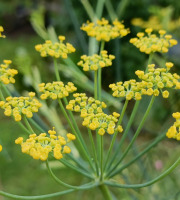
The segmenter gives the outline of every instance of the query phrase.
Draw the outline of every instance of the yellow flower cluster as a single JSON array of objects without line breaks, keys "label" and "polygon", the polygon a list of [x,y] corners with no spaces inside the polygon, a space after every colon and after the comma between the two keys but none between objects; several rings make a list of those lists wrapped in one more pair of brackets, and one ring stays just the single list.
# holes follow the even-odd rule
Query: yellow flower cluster
[{"label": "yellow flower cluster", "polygon": [[175,45],[177,45],[177,40],[173,39],[172,40],[172,35],[166,35],[166,31],[164,30],[159,30],[159,37],[155,34],[151,34],[153,30],[152,28],[148,28],[144,31],[146,32],[146,36],[143,32],[140,32],[138,33],[136,38],[134,38],[130,39],[130,43],[131,43],[136,46],[136,47],[140,49],[140,51],[145,53],[148,54],[153,53],[151,52],[156,52],[167,53],[169,48]]},{"label": "yellow flower cluster", "polygon": [[115,112],[114,111],[113,115],[108,115],[104,113],[90,114],[87,115],[84,119],[82,125],[87,127],[91,129],[92,130],[97,130],[97,133],[100,135],[104,135],[106,131],[109,134],[114,134],[115,131],[122,132],[123,130],[122,126],[120,125],[116,126],[116,122],[119,120],[117,118],[121,115]]},{"label": "yellow flower cluster", "polygon": [[173,138],[179,141],[180,139],[180,112],[176,112],[177,113],[173,113],[172,117],[173,116],[176,120],[173,125],[173,126],[170,127],[167,132],[166,135],[168,138]]},{"label": "yellow flower cluster", "polygon": [[71,93],[77,90],[77,89],[72,82],[68,82],[67,85],[63,85],[65,84],[61,81],[56,81],[58,82],[48,83],[47,84],[43,83],[39,84],[39,91],[43,93],[40,97],[43,101],[45,99],[50,98],[54,100],[59,98],[63,98],[69,96],[69,93]]},{"label": "yellow flower cluster", "polygon": [[100,68],[107,67],[112,65],[112,60],[116,58],[115,57],[114,55],[109,55],[108,56],[107,51],[104,50],[100,52],[100,55],[95,54],[91,56],[87,56],[85,55],[81,56],[81,59],[83,59],[76,64],[82,67],[83,67],[84,72],[85,71],[93,70],[95,71],[99,69],[97,68]]},{"label": "yellow flower cluster", "polygon": [[10,69],[9,66],[12,62],[11,60],[3,60],[3,64],[0,65],[0,81],[4,83],[4,84],[15,83],[15,79],[13,78],[17,73],[18,75],[18,71],[14,69]]},{"label": "yellow flower cluster", "polygon": [[124,25],[116,19],[117,20],[113,21],[113,25],[110,25],[108,20],[107,20],[103,18],[100,20],[98,20],[95,22],[96,23],[87,21],[87,23],[82,25],[81,29],[86,32],[88,36],[93,37],[95,37],[97,41],[105,41],[107,42],[118,37],[123,37],[127,35],[130,32],[128,28],[127,30]]},{"label": "yellow flower cluster", "polygon": [[0,145],[0,152],[1,152],[3,148],[2,149],[2,145]]},{"label": "yellow flower cluster", "polygon": [[63,41],[66,39],[64,38],[66,37],[62,36],[57,37],[59,38],[59,42],[54,43],[53,44],[51,40],[45,40],[47,41],[43,44],[39,44],[35,46],[35,48],[39,53],[40,51],[41,56],[44,57],[50,56],[56,58],[63,57],[61,58],[65,59],[67,58],[67,54],[74,52],[75,52],[75,48],[69,43],[64,44]]},{"label": "yellow flower cluster", "polygon": [[0,39],[1,37],[4,38],[7,36],[3,35],[2,36],[2,32],[4,31],[4,29],[1,25],[0,28]]},{"label": "yellow flower cluster", "polygon": [[67,154],[71,152],[70,146],[65,145],[69,142],[76,139],[76,138],[73,134],[69,133],[67,135],[67,141],[64,137],[55,135],[57,134],[53,127],[53,130],[50,130],[48,131],[49,135],[48,137],[46,133],[42,133],[39,135],[33,134],[29,135],[29,137],[24,143],[23,140],[24,140],[23,137],[20,137],[15,140],[15,143],[21,145],[21,151],[24,153],[28,154],[35,159],[45,161],[47,160],[50,152],[53,152],[54,158],[59,160],[59,159],[63,158],[63,154]]},{"label": "yellow flower cluster", "polygon": [[102,109],[107,107],[105,103],[95,99],[91,97],[88,98],[85,93],[77,93],[72,95],[76,98],[74,99],[69,101],[69,103],[66,107],[66,109],[77,112],[81,112],[81,117],[85,117],[89,114],[95,114],[104,112],[102,110]]},{"label": "yellow flower cluster", "polygon": [[148,70],[146,74],[144,71],[137,70],[135,73],[141,81],[139,83],[135,80],[131,80],[123,82],[119,82],[115,84],[111,84],[108,86],[112,89],[114,98],[115,97],[124,97],[128,100],[134,99],[137,100],[141,100],[143,94],[144,95],[152,96],[150,95],[159,96],[160,92],[162,92],[163,99],[164,98],[168,98],[170,93],[166,90],[162,90],[166,88],[180,89],[180,80],[179,82],[180,77],[177,73],[172,74],[168,71],[173,67],[173,63],[169,62],[167,62],[164,68],[155,68],[155,65],[153,64],[148,65]]},{"label": "yellow flower cluster", "polygon": [[12,97],[10,96],[6,98],[6,101],[0,101],[0,107],[5,110],[4,113],[7,116],[13,116],[16,122],[17,121],[21,121],[23,113],[26,117],[31,118],[32,118],[34,112],[38,112],[38,109],[42,106],[40,102],[35,98],[34,99],[35,94],[34,92],[30,92],[29,95],[29,97]]}]

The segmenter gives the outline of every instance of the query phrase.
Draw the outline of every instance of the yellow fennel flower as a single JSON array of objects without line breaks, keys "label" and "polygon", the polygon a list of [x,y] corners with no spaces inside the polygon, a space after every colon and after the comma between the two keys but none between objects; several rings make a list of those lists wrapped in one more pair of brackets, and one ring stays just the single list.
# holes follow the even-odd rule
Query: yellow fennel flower
[{"label": "yellow fennel flower", "polygon": [[4,29],[1,25],[0,27],[0,37],[5,38],[7,36],[3,35],[2,36],[2,32],[4,31]]},{"label": "yellow fennel flower", "polygon": [[76,137],[72,134],[68,133],[67,138],[67,140],[63,137],[56,134],[56,132],[53,126],[53,130],[50,130],[48,131],[49,135],[45,134],[47,133],[42,133],[39,135],[33,134],[29,135],[29,137],[26,141],[22,141],[24,140],[23,137],[20,137],[15,140],[15,143],[21,145],[21,151],[24,153],[28,154],[34,159],[43,161],[47,160],[50,152],[52,152],[55,159],[59,159],[63,158],[63,154],[67,154],[71,152],[71,149],[66,144],[71,141],[76,139]]},{"label": "yellow fennel flower", "polygon": [[169,48],[175,45],[177,45],[177,40],[174,39],[173,40],[171,35],[165,35],[166,31],[162,30],[159,31],[159,35],[157,36],[156,34],[152,34],[153,30],[152,28],[148,28],[145,30],[145,34],[144,32],[140,32],[138,33],[136,38],[134,38],[130,39],[130,43],[131,43],[137,47],[142,52],[149,54],[153,52],[157,52],[166,53],[168,52]]},{"label": "yellow fennel flower", "polygon": [[59,98],[59,99],[69,96],[69,93],[71,93],[77,90],[77,89],[72,82],[68,82],[67,85],[63,85],[65,84],[61,81],[56,81],[58,82],[46,83],[48,84],[43,83],[39,84],[39,91],[43,93],[40,97],[40,98],[44,100],[45,99],[50,98],[54,100]]},{"label": "yellow fennel flower", "polygon": [[0,145],[0,152],[1,152],[3,148],[2,149],[2,145]]},{"label": "yellow fennel flower", "polygon": [[10,96],[6,98],[6,101],[0,101],[0,106],[3,110],[4,108],[4,114],[7,116],[13,116],[16,122],[17,121],[21,121],[21,120],[23,113],[26,117],[31,118],[33,117],[33,113],[36,112],[38,112],[39,108],[42,106],[40,102],[35,98],[34,99],[35,93],[31,92],[29,93],[29,97],[12,97]]},{"label": "yellow fennel flower", "polygon": [[69,101],[69,103],[66,107],[66,109],[77,112],[81,112],[81,117],[85,117],[89,114],[95,114],[104,112],[101,110],[107,107],[105,103],[95,99],[91,97],[88,98],[85,93],[76,93],[72,95],[75,97],[75,98]]},{"label": "yellow fennel flower", "polygon": [[103,18],[100,20],[98,20],[95,22],[96,23],[87,21],[88,22],[82,25],[81,29],[86,32],[88,36],[93,37],[95,37],[97,41],[105,41],[107,42],[118,37],[123,37],[127,35],[130,32],[128,28],[127,30],[124,25],[120,22],[117,19],[113,21],[113,25],[110,25],[108,20],[107,20]]},{"label": "yellow fennel flower", "polygon": [[85,71],[91,71],[89,70],[95,71],[99,69],[97,68],[100,68],[107,67],[112,65],[112,60],[116,58],[115,57],[114,55],[109,55],[108,56],[107,51],[104,50],[100,52],[100,55],[95,54],[91,56],[87,56],[85,55],[81,56],[81,62],[80,60],[77,64],[82,67],[83,67],[84,72]]},{"label": "yellow fennel flower", "polygon": [[12,62],[11,60],[3,60],[3,64],[0,65],[0,82],[3,82],[4,84],[15,83],[15,81],[14,76],[19,73],[18,72],[18,71],[14,69],[10,69],[9,66]]},{"label": "yellow fennel flower", "polygon": [[41,56],[44,57],[50,56],[55,58],[59,58],[60,57],[64,59],[66,59],[68,54],[74,52],[75,52],[75,48],[70,43],[66,43],[66,44],[62,42],[66,39],[64,38],[66,37],[62,36],[57,37],[59,38],[59,42],[55,42],[54,44],[51,40],[45,40],[47,41],[43,44],[39,44],[35,46],[36,51],[40,52]]},{"label": "yellow fennel flower", "polygon": [[180,112],[173,113],[172,117],[176,119],[176,120],[173,125],[169,128],[166,134],[167,137],[169,138],[173,138],[179,141],[180,139]]},{"label": "yellow fennel flower", "polygon": [[105,133],[105,132],[109,134],[114,134],[115,131],[121,132],[123,131],[122,126],[118,125],[118,127],[116,124],[118,120],[117,118],[121,115],[119,114],[114,112],[113,115],[108,115],[104,113],[90,114],[89,114],[85,117],[84,118],[82,125],[87,127],[88,128],[92,130],[97,130],[97,133],[100,135],[104,135]]}]

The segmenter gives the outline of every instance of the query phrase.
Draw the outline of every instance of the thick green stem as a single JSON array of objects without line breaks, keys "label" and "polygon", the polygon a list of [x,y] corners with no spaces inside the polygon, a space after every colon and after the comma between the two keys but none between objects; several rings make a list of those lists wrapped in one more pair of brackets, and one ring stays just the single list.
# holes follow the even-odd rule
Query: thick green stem
[{"label": "thick green stem", "polygon": [[124,188],[133,188],[133,189],[145,187],[149,186],[157,182],[165,177],[173,171],[180,163],[180,156],[173,165],[170,166],[172,167],[170,167],[164,172],[160,175],[154,179],[145,183],[139,184],[125,185],[127,184],[119,184],[114,182],[106,181],[104,182],[105,184],[113,187]]},{"label": "thick green stem", "polygon": [[99,186],[100,189],[105,200],[113,200],[113,199],[107,186],[103,184]]},{"label": "thick green stem", "polygon": [[108,174],[108,177],[112,177],[118,173],[118,170],[115,171],[115,170],[122,161],[127,154],[131,148],[136,139],[140,132],[144,124],[151,109],[155,99],[155,96],[152,96],[151,100],[147,109],[142,119],[140,124],[139,125],[139,126],[136,131],[133,138],[123,154],[111,170]]},{"label": "thick green stem", "polygon": [[118,146],[114,154],[114,155],[109,163],[108,167],[106,168],[109,169],[111,169],[109,168],[113,165],[112,164],[116,158],[119,154],[121,147],[124,142],[124,141],[126,138],[130,128],[133,122],[139,106],[140,101],[136,101],[135,105],[134,106],[133,110],[130,117],[129,121],[125,130]]},{"label": "thick green stem", "polygon": [[103,12],[103,8],[104,6],[105,0],[99,0],[97,1],[96,10],[96,14],[98,19],[101,18]]},{"label": "thick green stem", "polygon": [[57,81],[61,81],[59,72],[58,67],[57,61],[54,57],[54,68]]},{"label": "thick green stem", "polygon": [[104,170],[103,165],[103,136],[101,136],[101,140],[100,149],[101,149],[100,154],[100,166],[101,172],[100,177],[100,181],[103,181],[103,168]]},{"label": "thick green stem", "polygon": [[[115,131],[115,132],[112,139],[110,146],[109,150],[108,148],[108,153],[107,154],[105,163],[104,168],[106,171],[106,168],[108,161],[110,155],[113,148],[114,144],[115,143],[118,132],[119,131]],[[126,100],[123,107],[121,114],[118,121],[117,126],[121,124],[123,119],[123,117],[124,115],[129,101],[127,100]]]}]

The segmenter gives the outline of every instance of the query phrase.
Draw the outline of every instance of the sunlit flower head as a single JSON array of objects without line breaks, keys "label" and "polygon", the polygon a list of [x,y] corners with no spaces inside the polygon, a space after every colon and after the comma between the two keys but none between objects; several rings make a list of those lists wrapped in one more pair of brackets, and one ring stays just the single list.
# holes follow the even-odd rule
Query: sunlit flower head
[{"label": "sunlit flower head", "polygon": [[75,97],[74,99],[69,101],[69,103],[66,107],[66,109],[77,112],[81,112],[81,117],[85,117],[89,114],[93,114],[102,113],[104,108],[106,108],[106,104],[105,103],[95,99],[91,97],[88,98],[85,93],[77,93],[72,95]]},{"label": "sunlit flower head", "polygon": [[43,83],[39,84],[39,91],[42,93],[44,93],[39,97],[44,100],[45,99],[50,98],[54,100],[57,99],[59,99],[69,96],[69,94],[77,90],[77,89],[72,82],[68,82],[66,85],[61,81],[56,81],[58,82],[46,83],[48,84]]},{"label": "sunlit flower head", "polygon": [[13,62],[10,60],[3,60],[3,64],[0,65],[0,82],[5,83],[3,84],[15,83],[15,82],[14,76],[19,73],[18,72],[16,69],[13,69],[9,68],[9,65]]},{"label": "sunlit flower head", "polygon": [[1,152],[3,148],[1,144],[0,147],[0,152]]},{"label": "sunlit flower head", "polygon": [[51,40],[46,40],[44,44],[39,44],[35,46],[35,48],[39,53],[40,51],[41,56],[44,57],[50,56],[55,58],[59,58],[60,57],[64,59],[66,59],[67,58],[69,53],[75,52],[75,48],[70,43],[66,43],[66,45],[63,41],[66,39],[64,38],[66,37],[62,36],[57,37],[59,38],[59,42],[55,42],[54,44]]},{"label": "sunlit flower head", "polygon": [[152,34],[153,30],[152,28],[148,28],[145,30],[145,34],[144,32],[140,32],[138,33],[136,38],[134,38],[130,39],[130,43],[131,43],[137,47],[142,52],[149,54],[153,52],[157,52],[166,53],[168,52],[169,48],[175,45],[177,45],[177,40],[173,39],[172,40],[172,35],[167,35],[165,30],[159,30],[159,36],[155,35],[157,34]]},{"label": "sunlit flower head", "polygon": [[40,102],[34,97],[35,95],[35,93],[34,92],[30,92],[29,95],[29,97],[22,97],[24,96],[18,97],[12,97],[10,96],[6,98],[6,101],[0,101],[0,106],[3,110],[4,108],[4,114],[7,116],[13,116],[16,122],[17,121],[21,121],[22,117],[22,115],[24,115],[29,118],[31,118],[33,117],[33,113],[38,112],[39,108],[42,106]]},{"label": "sunlit flower head", "polygon": [[87,56],[85,55],[81,56],[81,61],[78,62],[78,65],[82,67],[83,67],[84,72],[85,71],[91,71],[89,70],[95,71],[99,69],[97,68],[100,68],[107,67],[112,65],[112,60],[116,58],[115,57],[114,55],[109,55],[108,56],[107,51],[104,50],[100,52],[100,55],[96,54],[95,54],[91,56]]},{"label": "sunlit flower head", "polygon": [[122,132],[123,130],[122,126],[120,125],[117,126],[118,117],[121,115],[115,112],[114,111],[113,115],[108,115],[104,113],[90,114],[87,115],[84,119],[82,125],[87,127],[88,128],[92,130],[97,130],[97,133],[100,135],[104,135],[106,133],[110,134],[114,134],[115,131]]},{"label": "sunlit flower head", "polygon": [[59,159],[63,158],[63,154],[66,154],[71,153],[71,150],[69,146],[67,146],[67,143],[71,141],[76,139],[76,138],[73,134],[69,133],[65,136],[67,136],[67,139],[63,137],[56,134],[56,132],[53,126],[53,130],[50,130],[48,131],[49,135],[45,133],[41,133],[40,135],[33,134],[29,135],[29,137],[25,142],[23,137],[20,137],[15,140],[16,145],[17,144],[20,144],[22,153],[25,153],[30,155],[33,159],[45,161],[48,159],[49,153],[52,153],[55,159]]},{"label": "sunlit flower head", "polygon": [[4,32],[4,29],[1,25],[0,28],[0,39],[1,37],[4,38],[7,36],[3,35],[2,36],[2,32]]},{"label": "sunlit flower head", "polygon": [[128,81],[123,82],[119,82],[111,84],[108,86],[112,89],[113,93],[112,95],[115,97],[120,97],[125,98],[128,100],[134,99],[137,100],[141,100],[142,96],[144,95],[153,96],[151,95],[157,96],[161,93],[164,99],[169,97],[169,91],[168,91],[170,88],[175,89],[180,89],[180,77],[177,73],[172,74],[168,71],[173,67],[173,63],[169,62],[167,62],[164,68],[155,68],[155,65],[153,64],[148,65],[147,72],[142,71],[138,69],[135,73],[141,81],[137,81],[133,79]]},{"label": "sunlit flower head", "polygon": [[180,112],[173,113],[173,119],[174,117],[176,121],[174,123],[168,130],[166,134],[167,137],[169,138],[173,138],[179,141],[180,139]]},{"label": "sunlit flower head", "polygon": [[102,20],[98,20],[95,22],[96,23],[87,21],[88,22],[82,25],[81,29],[86,32],[88,36],[93,37],[95,37],[97,41],[105,41],[107,42],[111,40],[119,37],[123,37],[127,35],[130,32],[128,28],[127,30],[124,25],[116,19],[117,20],[113,21],[113,25],[109,24],[109,21],[104,18],[100,19]]}]

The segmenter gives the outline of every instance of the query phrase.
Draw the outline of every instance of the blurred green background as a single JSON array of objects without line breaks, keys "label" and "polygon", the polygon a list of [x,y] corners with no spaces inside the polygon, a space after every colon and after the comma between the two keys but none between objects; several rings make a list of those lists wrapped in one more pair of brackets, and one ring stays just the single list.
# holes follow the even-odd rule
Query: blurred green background
[{"label": "blurred green background", "polygon": [[[0,25],[4,26],[6,39],[0,39],[0,60],[9,59],[13,61],[12,67],[18,69],[19,73],[16,77],[15,87],[20,94],[24,94],[27,91],[36,91],[36,82],[41,81],[47,82],[53,81],[55,77],[52,69],[53,67],[52,60],[48,58],[41,58],[39,54],[34,48],[35,44],[43,43],[49,36],[54,37],[54,29],[57,35],[65,35],[67,41],[73,44],[77,51],[69,57],[77,64],[82,54],[88,53],[88,37],[79,29],[82,23],[88,21],[89,17],[80,0],[53,0],[49,1],[41,0],[0,0]],[[110,92],[108,85],[120,80],[125,81],[131,78],[135,78],[134,71],[138,69],[143,69],[147,62],[148,56],[142,53],[131,44],[129,43],[129,39],[135,36],[137,32],[144,30],[131,24],[133,18],[141,18],[146,21],[150,16],[155,15],[159,17],[160,22],[164,23],[165,28],[171,21],[180,19],[180,2],[176,0],[138,0],[134,1],[126,0],[112,0],[111,3],[119,19],[124,21],[125,26],[130,28],[131,32],[128,36],[121,39],[110,41],[105,47],[110,54],[116,54],[116,60],[111,67],[103,70],[103,88],[106,92],[106,98]],[[14,141],[18,136],[26,136],[13,120],[4,116],[2,110],[0,110],[0,143],[4,148],[0,156],[0,189],[11,193],[23,195],[36,195],[56,192],[65,189],[56,184],[47,173],[45,166],[42,162],[33,160],[27,155],[21,154],[19,146],[15,145]],[[138,183],[144,180],[148,180],[157,175],[172,163],[179,155],[179,146],[178,142],[166,139],[158,145],[146,155],[142,158],[145,164],[146,170],[142,171],[141,162],[134,164],[116,178],[122,183]],[[129,154],[128,160],[136,154],[136,150],[142,150],[157,135],[165,131],[173,122],[171,114],[180,110],[180,91],[172,91],[169,100],[158,97],[154,107],[138,141],[136,146]],[[153,186],[147,188],[136,190],[113,190],[119,199],[141,199],[176,200],[180,199],[180,170],[178,167],[171,175]],[[62,79],[65,81],[71,81],[77,84],[79,92],[86,92],[92,95],[92,88],[86,87],[87,81],[87,76],[92,81],[92,74],[84,73],[81,74],[77,69],[70,66],[66,67],[67,63],[65,63],[61,66]],[[57,162],[53,162],[52,167],[57,176],[69,183],[76,185],[85,183],[87,180],[80,175],[64,167]],[[180,44],[171,49],[167,55],[161,55],[159,54],[154,57],[154,62],[161,66],[164,60],[174,62],[175,66],[173,71],[180,74]],[[82,191],[63,196],[64,197],[53,199],[103,199],[101,194],[98,189],[88,191]],[[146,108],[148,100],[145,98],[140,109],[136,121],[133,126],[132,131],[137,127],[143,113]],[[172,30],[166,30],[176,39],[180,42],[180,26]],[[112,103],[113,99],[109,99],[110,111],[117,110],[117,103]],[[103,17],[110,20],[110,16],[106,4],[103,11]],[[131,111],[134,101],[128,106],[127,119]],[[93,0],[89,2],[95,9],[97,1]],[[47,112],[42,114],[45,120],[49,111],[47,108]],[[0,197],[0,200],[5,200],[9,198]],[[54,119],[60,114],[56,113]],[[58,129],[62,130],[60,124]],[[85,85],[82,84],[83,79]]]}]

